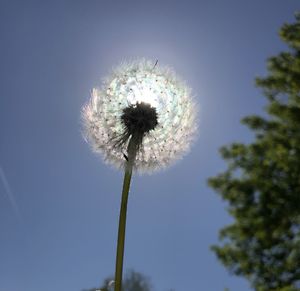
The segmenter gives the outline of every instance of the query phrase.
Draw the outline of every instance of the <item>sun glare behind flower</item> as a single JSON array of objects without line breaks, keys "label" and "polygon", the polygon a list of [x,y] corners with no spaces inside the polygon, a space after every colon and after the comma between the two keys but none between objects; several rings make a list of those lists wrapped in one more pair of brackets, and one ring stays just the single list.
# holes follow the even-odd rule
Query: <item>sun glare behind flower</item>
[{"label": "sun glare behind flower", "polygon": [[147,82],[141,80],[135,83],[136,84],[132,86],[130,93],[127,98],[129,103],[134,104],[143,102],[149,104],[153,107],[157,107],[159,104],[158,96],[157,92],[159,89],[157,85],[158,84],[153,83],[153,80],[151,80],[153,76],[147,76],[146,78],[148,79]]},{"label": "sun glare behind flower", "polygon": [[129,63],[125,63],[116,68],[111,75],[105,80],[100,89],[93,89],[90,102],[83,109],[84,126],[87,139],[96,151],[101,153],[106,161],[119,167],[124,167],[129,141],[135,134],[138,145],[133,169],[140,171],[153,171],[168,165],[183,155],[188,149],[195,136],[196,128],[196,118],[195,105],[190,95],[190,90],[169,68],[157,66],[153,62],[142,59]]}]

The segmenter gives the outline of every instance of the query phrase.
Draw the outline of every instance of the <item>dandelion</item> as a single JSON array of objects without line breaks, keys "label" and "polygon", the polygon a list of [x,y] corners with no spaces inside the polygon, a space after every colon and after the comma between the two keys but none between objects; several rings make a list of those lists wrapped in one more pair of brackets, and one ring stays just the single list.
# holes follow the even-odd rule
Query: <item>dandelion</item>
[{"label": "dandelion", "polygon": [[101,89],[93,89],[90,101],[83,109],[83,114],[86,138],[96,152],[100,153],[107,162],[121,168],[126,167],[126,157],[130,138],[135,139],[137,151],[133,168],[139,172],[152,172],[168,165],[175,161],[187,151],[195,135],[195,106],[190,97],[190,90],[184,83],[180,81],[170,69],[157,66],[151,61],[142,60],[129,63],[125,63],[115,69],[111,75],[105,80]]},{"label": "dandelion", "polygon": [[170,165],[187,152],[195,136],[196,130],[196,114],[195,105],[191,97],[191,91],[175,74],[171,69],[158,66],[156,62],[141,59],[130,63],[124,63],[114,69],[112,74],[104,81],[101,88],[93,89],[89,103],[82,110],[85,137],[95,151],[101,154],[105,161],[125,170],[119,224],[115,280],[115,291],[121,291],[124,245],[126,221],[127,203],[132,171],[141,172],[152,172]]}]

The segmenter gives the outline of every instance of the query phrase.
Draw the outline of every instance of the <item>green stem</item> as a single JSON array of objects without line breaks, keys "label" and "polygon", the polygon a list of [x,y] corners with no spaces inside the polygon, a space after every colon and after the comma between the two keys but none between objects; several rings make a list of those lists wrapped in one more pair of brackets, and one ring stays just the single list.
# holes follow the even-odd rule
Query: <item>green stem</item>
[{"label": "green stem", "polygon": [[125,173],[123,182],[123,186],[121,204],[119,220],[118,238],[117,247],[116,261],[115,274],[115,284],[114,291],[121,291],[122,287],[123,260],[124,254],[126,224],[127,206],[129,190],[131,181],[133,164],[135,159],[136,151],[136,146],[135,139],[131,138],[129,142],[128,149],[128,161],[126,162]]}]

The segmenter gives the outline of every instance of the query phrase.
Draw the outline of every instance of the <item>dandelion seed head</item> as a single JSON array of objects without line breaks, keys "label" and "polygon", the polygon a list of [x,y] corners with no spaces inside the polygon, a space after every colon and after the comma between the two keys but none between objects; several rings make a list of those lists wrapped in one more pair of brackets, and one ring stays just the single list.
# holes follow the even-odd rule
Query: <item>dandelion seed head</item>
[{"label": "dandelion seed head", "polygon": [[124,168],[126,161],[127,148],[130,137],[138,130],[140,142],[134,164],[134,170],[141,172],[151,172],[170,165],[187,152],[196,135],[196,107],[191,95],[191,91],[175,74],[171,69],[157,65],[153,61],[141,59],[128,63],[124,63],[114,69],[111,75],[106,78],[100,88],[93,88],[90,100],[84,107],[82,111],[85,138],[91,145],[95,151],[101,154],[105,161],[120,168]]}]

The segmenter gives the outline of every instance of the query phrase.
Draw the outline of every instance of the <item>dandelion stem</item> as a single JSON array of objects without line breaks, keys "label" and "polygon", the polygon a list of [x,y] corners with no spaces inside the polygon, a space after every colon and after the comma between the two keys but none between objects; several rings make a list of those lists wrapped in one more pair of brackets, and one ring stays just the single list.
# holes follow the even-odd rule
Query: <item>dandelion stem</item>
[{"label": "dandelion stem", "polygon": [[135,159],[137,148],[136,143],[136,139],[133,135],[129,141],[128,150],[128,161],[126,162],[122,193],[121,204],[119,219],[118,239],[117,246],[116,262],[115,275],[115,286],[114,291],[121,291],[122,285],[123,262],[124,252],[125,238],[126,224],[127,208],[128,196],[129,192],[132,173],[133,164]]}]

